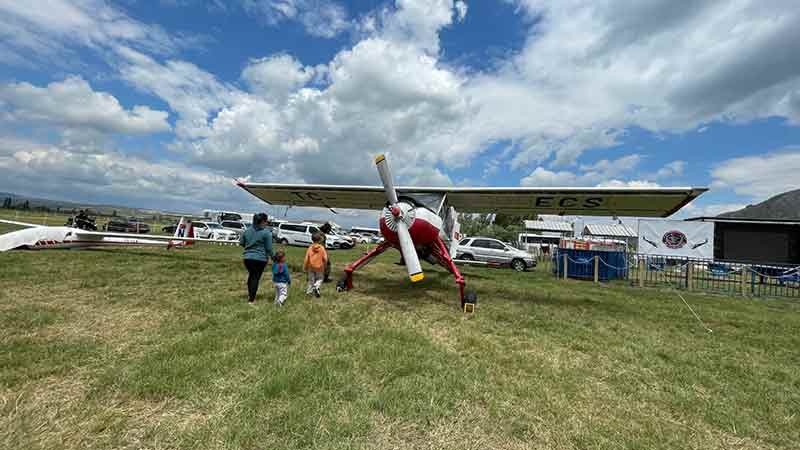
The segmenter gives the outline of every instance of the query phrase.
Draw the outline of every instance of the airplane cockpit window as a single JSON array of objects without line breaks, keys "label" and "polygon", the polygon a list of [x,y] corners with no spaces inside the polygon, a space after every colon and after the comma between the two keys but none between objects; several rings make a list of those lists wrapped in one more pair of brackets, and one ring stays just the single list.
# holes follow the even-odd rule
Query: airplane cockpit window
[{"label": "airplane cockpit window", "polygon": [[403,193],[399,193],[399,197],[405,197],[410,199],[415,203],[428,209],[438,215],[444,199],[445,194],[439,193]]}]

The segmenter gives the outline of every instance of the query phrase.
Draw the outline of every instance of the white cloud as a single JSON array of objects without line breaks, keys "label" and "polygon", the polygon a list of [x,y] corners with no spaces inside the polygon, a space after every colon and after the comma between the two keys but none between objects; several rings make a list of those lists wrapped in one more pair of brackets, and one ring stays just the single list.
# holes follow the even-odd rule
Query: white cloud
[{"label": "white cloud", "polygon": [[658,183],[647,180],[622,180],[614,178],[609,179],[602,174],[595,172],[581,174],[577,174],[569,171],[551,171],[541,167],[537,167],[531,174],[523,178],[520,182],[521,186],[542,187],[563,187],[586,186],[611,187],[660,187]]},{"label": "white cloud", "polygon": [[278,54],[269,57],[251,60],[242,73],[242,77],[247,83],[252,93],[271,100],[276,103],[283,103],[289,94],[304,86],[314,78],[317,72],[314,67],[305,67],[298,61],[288,54]]},{"label": "white cloud", "polygon": [[800,188],[800,148],[788,148],[778,152],[767,154],[729,159],[716,166],[711,172],[713,180],[712,188],[719,189],[730,189],[739,194],[760,201],[782,192]]},{"label": "white cloud", "polygon": [[689,5],[667,0],[632,2],[617,0],[602,2],[587,0],[520,0],[515,2],[536,20],[524,49],[505,63],[497,72],[474,77],[466,85],[481,114],[474,120],[480,125],[473,140],[481,143],[489,139],[513,139],[521,149],[511,160],[517,167],[542,162],[553,156],[556,166],[574,163],[584,150],[609,148],[625,139],[618,131],[635,125],[659,133],[684,132],[713,121],[744,122],[758,117],[781,116],[800,124],[800,26],[800,10],[788,2],[737,1],[733,2],[693,2]]},{"label": "white cloud", "polygon": [[72,43],[100,50],[115,44],[122,44],[158,54],[171,54],[182,48],[198,45],[204,39],[197,36],[181,35],[171,35],[158,26],[145,24],[132,18],[102,0],[50,0],[45,3],[7,0],[0,3],[0,55],[5,54],[7,61],[15,56],[18,60],[30,62],[32,58],[40,58],[42,64],[53,64],[70,65],[68,58],[71,54],[67,47]]},{"label": "white cloud", "polygon": [[747,206],[746,204],[738,203],[731,203],[723,202],[719,203],[709,202],[705,197],[701,197],[698,199],[693,201],[686,205],[678,212],[670,217],[674,219],[683,219],[695,217],[713,217],[723,213],[739,210]]},{"label": "white cloud", "polygon": [[632,180],[626,181],[615,179],[605,181],[598,184],[597,186],[602,187],[619,187],[642,188],[648,188],[659,187],[661,186],[657,183],[645,180]]},{"label": "white cloud", "polygon": [[[3,188],[18,192],[45,195],[61,198],[66,195],[76,199],[96,199],[100,201],[118,201],[145,207],[153,206],[154,201],[184,211],[192,207],[199,209],[206,205],[214,204],[222,206],[232,201],[241,202],[247,198],[238,187],[233,186],[230,178],[214,174],[208,170],[193,168],[178,162],[165,160],[149,161],[124,154],[108,148],[98,148],[85,152],[73,152],[55,145],[19,140],[0,139],[0,175],[4,179]],[[69,187],[68,193],[63,189],[67,183]]]},{"label": "white cloud", "polygon": [[87,127],[103,132],[134,134],[143,134],[167,131],[171,129],[167,121],[168,112],[153,110],[146,106],[137,105],[130,110],[124,109],[117,99],[109,93],[94,91],[86,81],[79,77],[70,77],[60,82],[54,82],[40,88],[25,82],[0,85],[0,118],[4,109],[8,109],[5,114],[6,119],[29,122],[43,122],[68,127]]},{"label": "white cloud", "polygon": [[457,20],[460,22],[464,20],[466,16],[468,10],[468,6],[467,3],[461,0],[457,0],[454,5],[457,13]]},{"label": "white cloud", "polygon": [[580,182],[579,176],[569,171],[561,171],[557,172],[548,170],[542,167],[537,167],[531,174],[521,179],[520,185],[525,186],[548,187],[556,187],[573,186]]},{"label": "white cloud", "polygon": [[337,2],[328,0],[241,0],[242,6],[247,13],[265,21],[268,25],[276,25],[287,20],[295,20],[302,24],[305,29],[310,35],[328,38],[332,38],[347,29],[350,25],[346,8]]},{"label": "white cloud", "polygon": [[553,171],[540,166],[521,180],[520,184],[524,186],[591,186],[614,187],[657,187],[661,185],[655,180],[665,177],[669,177],[683,171],[684,161],[675,161],[668,163],[654,173],[644,173],[637,170],[643,158],[640,154],[631,154],[612,160],[603,159],[591,164],[579,166],[580,173],[565,170]]},{"label": "white cloud", "polygon": [[613,161],[605,159],[596,162],[590,165],[581,165],[580,169],[586,172],[589,176],[596,174],[603,177],[614,177],[624,173],[629,172],[637,167],[640,163],[642,159],[642,156],[638,154],[631,154],[619,158]]},{"label": "white cloud", "polygon": [[[136,87],[162,97],[178,115],[176,130],[178,139],[171,148],[185,153],[192,162],[223,171],[233,176],[250,175],[272,179],[278,175],[295,181],[324,182],[372,182],[375,177],[369,156],[381,152],[389,153],[400,177],[408,171],[408,179],[419,179],[420,174],[411,174],[410,167],[444,164],[464,164],[466,159],[454,151],[459,148],[450,144],[470,113],[469,103],[459,94],[463,79],[452,72],[438,67],[436,59],[413,45],[392,41],[377,36],[360,41],[351,49],[340,52],[328,66],[310,69],[283,54],[256,61],[244,69],[243,76],[252,92],[245,92],[219,81],[212,75],[186,62],[168,61],[163,64],[125,47],[118,50],[126,62],[120,64],[122,77]],[[325,73],[325,83],[319,86],[306,86],[312,74]],[[441,183],[442,178],[434,171],[429,182]]]},{"label": "white cloud", "polygon": [[208,120],[212,114],[233,102],[240,92],[233,87],[217,80],[215,76],[186,61],[176,60],[169,60],[162,64],[151,57],[125,46],[116,46],[114,50],[119,59],[116,63],[122,79],[126,81],[141,91],[153,94],[165,101],[178,116],[175,132],[179,138],[197,138],[208,134]]},{"label": "white cloud", "polygon": [[439,30],[452,24],[454,14],[456,10],[453,0],[396,0],[397,10],[386,19],[384,34],[394,40],[400,40],[414,43],[427,50],[436,53],[439,48]]},{"label": "white cloud", "polygon": [[667,164],[656,172],[656,178],[664,179],[669,178],[673,178],[680,177],[683,173],[687,165],[686,161],[677,160],[671,162]]}]

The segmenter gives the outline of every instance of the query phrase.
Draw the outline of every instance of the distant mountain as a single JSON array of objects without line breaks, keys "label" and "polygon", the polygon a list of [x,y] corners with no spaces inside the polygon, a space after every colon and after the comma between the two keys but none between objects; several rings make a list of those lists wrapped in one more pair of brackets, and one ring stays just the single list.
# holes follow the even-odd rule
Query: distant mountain
[{"label": "distant mountain", "polygon": [[787,219],[800,220],[800,189],[779,194],[765,201],[755,205],[750,205],[740,210],[721,214],[716,217],[733,218],[772,219]]},{"label": "distant mountain", "polygon": [[108,216],[115,215],[123,217],[148,217],[164,215],[173,216],[185,215],[186,216],[191,216],[191,214],[181,213],[165,212],[149,209],[137,208],[109,205],[101,205],[39,198],[7,192],[0,192],[0,205],[5,204],[6,199],[11,199],[12,207],[19,208],[27,202],[29,209],[43,209],[70,213],[82,209],[87,210],[90,214]]}]

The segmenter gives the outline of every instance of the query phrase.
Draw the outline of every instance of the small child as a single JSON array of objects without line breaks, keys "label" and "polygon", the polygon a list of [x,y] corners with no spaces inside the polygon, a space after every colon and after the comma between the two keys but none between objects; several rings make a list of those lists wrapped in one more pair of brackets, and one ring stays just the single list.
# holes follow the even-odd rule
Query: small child
[{"label": "small child", "polygon": [[304,263],[304,269],[307,273],[308,279],[308,286],[306,292],[307,295],[313,293],[316,297],[320,297],[320,288],[324,278],[325,267],[328,259],[328,256],[324,246],[320,244],[323,240],[321,233],[313,233],[312,238],[313,244],[306,252]]},{"label": "small child", "polygon": [[286,263],[285,262],[285,253],[282,251],[277,251],[273,258],[272,272],[273,274],[273,281],[275,288],[275,304],[281,306],[284,304],[288,295],[288,288],[291,284],[291,277]]}]

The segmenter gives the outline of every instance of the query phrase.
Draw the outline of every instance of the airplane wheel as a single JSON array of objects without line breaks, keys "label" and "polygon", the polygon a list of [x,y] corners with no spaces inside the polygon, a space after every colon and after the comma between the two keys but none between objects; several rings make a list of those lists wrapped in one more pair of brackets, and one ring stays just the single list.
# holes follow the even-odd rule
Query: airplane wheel
[{"label": "airplane wheel", "polygon": [[347,285],[345,280],[341,280],[337,282],[336,288],[337,292],[343,292],[347,291]]},{"label": "airplane wheel", "polygon": [[477,303],[477,293],[473,290],[466,290],[464,296],[465,302]]},{"label": "airplane wheel", "polygon": [[465,304],[470,304],[475,305],[477,302],[477,293],[472,290],[468,290],[464,292],[464,298],[463,298],[461,306],[463,310]]}]

